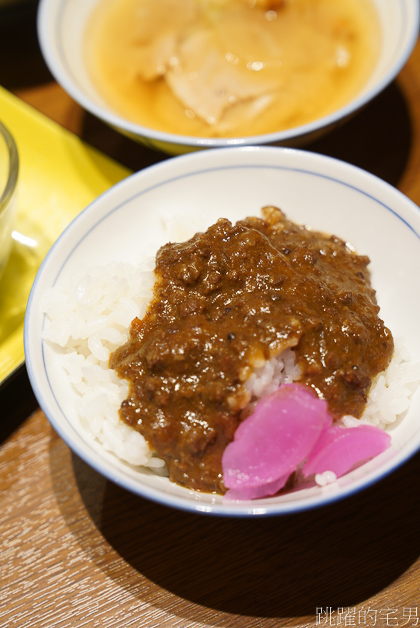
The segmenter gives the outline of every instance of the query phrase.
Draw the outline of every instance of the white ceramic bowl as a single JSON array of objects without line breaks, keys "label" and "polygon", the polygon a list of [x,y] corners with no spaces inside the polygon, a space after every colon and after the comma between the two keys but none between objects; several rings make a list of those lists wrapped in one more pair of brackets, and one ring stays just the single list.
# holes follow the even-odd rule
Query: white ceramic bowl
[{"label": "white ceramic bowl", "polygon": [[372,278],[381,308],[381,315],[396,337],[405,339],[413,361],[420,362],[420,327],[418,320],[420,293],[412,288],[417,284],[420,259],[420,209],[394,188],[366,172],[337,160],[294,149],[263,147],[243,147],[203,151],[174,158],[132,175],[99,197],[76,218],[50,250],[35,280],[27,308],[24,337],[27,368],[33,388],[41,406],[54,428],[75,452],[100,473],[134,493],[167,505],[191,511],[233,516],[282,514],[322,505],[358,491],[390,472],[416,452],[420,445],[420,389],[413,397],[410,409],[402,421],[392,429],[392,449],[324,489],[317,487],[252,502],[227,502],[221,497],[187,490],[149,472],[134,470],[107,453],[80,428],[75,415],[76,397],[57,362],[57,352],[41,339],[45,322],[40,303],[46,291],[52,286],[62,284],[76,269],[116,261],[138,263],[145,251],[155,250],[169,238],[164,226],[169,222],[184,224],[190,232],[205,228],[223,215],[233,220],[258,214],[262,206],[272,204],[282,208],[291,219],[323,231],[333,233],[352,243],[360,253],[370,255]]},{"label": "white ceramic bowl", "polygon": [[16,190],[19,167],[19,159],[16,145],[13,137],[6,127],[0,121],[0,277],[8,260],[12,244],[12,230],[15,217],[16,207]]},{"label": "white ceramic bowl", "polygon": [[211,139],[190,137],[161,132],[132,123],[113,112],[98,94],[87,73],[83,51],[84,31],[89,15],[99,0],[40,0],[38,18],[38,34],[42,53],[54,77],[75,100],[88,111],[113,127],[153,148],[172,154],[178,154],[204,148],[249,145],[283,144],[296,146],[331,128],[371,100],[391,82],[406,62],[418,37],[419,27],[419,0],[373,0],[379,15],[382,29],[382,46],[377,64],[369,80],[361,91],[350,103],[331,114],[308,124],[288,130],[264,135],[230,139]]}]

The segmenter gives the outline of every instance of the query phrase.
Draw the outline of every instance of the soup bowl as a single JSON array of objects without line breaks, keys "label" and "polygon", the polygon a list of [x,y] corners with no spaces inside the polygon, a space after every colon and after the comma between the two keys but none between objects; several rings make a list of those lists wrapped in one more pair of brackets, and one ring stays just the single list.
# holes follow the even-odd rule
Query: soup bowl
[{"label": "soup bowl", "polygon": [[332,128],[369,102],[394,79],[407,60],[418,37],[419,17],[419,5],[417,0],[371,0],[378,14],[381,32],[381,44],[376,64],[364,85],[346,104],[314,121],[289,129],[275,131],[265,134],[230,138],[226,137],[196,137],[164,132],[135,123],[115,111],[101,96],[88,71],[85,50],[86,28],[92,12],[101,0],[40,0],[38,16],[38,34],[41,49],[47,64],[58,83],[86,110],[114,128],[152,148],[171,154],[178,154],[206,148],[248,145],[286,145],[299,146]]},{"label": "soup bowl", "polygon": [[[102,285],[108,268],[118,291],[140,270],[153,269],[155,252],[165,243],[179,241],[205,229],[223,216],[232,221],[259,214],[263,206],[276,205],[292,220],[322,232],[334,234],[352,245],[358,253],[369,256],[372,284],[376,291],[381,317],[392,333],[411,353],[409,360],[414,373],[410,386],[420,382],[420,327],[418,323],[420,295],[412,286],[417,284],[417,271],[420,259],[420,209],[393,187],[370,174],[346,163],[302,150],[278,147],[241,147],[202,151],[176,157],[132,175],[106,192],[85,209],[68,227],[49,251],[36,277],[26,309],[24,338],[26,362],[30,380],[41,407],[54,428],[76,454],[110,480],[138,495],[172,507],[198,513],[234,516],[261,516],[286,514],[320,506],[345,498],[381,479],[417,452],[420,446],[420,390],[414,391],[405,410],[387,429],[391,437],[391,447],[381,454],[326,486],[311,485],[263,499],[233,501],[218,495],[190,490],[172,482],[158,469],[144,468],[120,457],[111,426],[108,439],[102,427],[109,424],[97,420],[105,396],[113,390],[116,382],[93,397],[93,385],[81,392],[77,387],[81,379],[72,372],[66,348],[45,335],[56,316],[58,336],[65,335],[68,322],[78,317],[73,305],[62,297],[73,277],[94,268],[87,279],[83,278],[75,293],[82,301],[93,276]],[[63,315],[60,319],[56,305],[47,307],[56,292]],[[92,415],[93,423],[85,424],[86,414],[81,418],[81,408]],[[112,414],[113,425],[118,425],[118,403]],[[127,303],[127,325],[135,314]],[[119,280],[115,264],[123,265],[123,277]],[[126,304],[125,293],[117,299]],[[102,299],[102,287],[97,296]]]}]

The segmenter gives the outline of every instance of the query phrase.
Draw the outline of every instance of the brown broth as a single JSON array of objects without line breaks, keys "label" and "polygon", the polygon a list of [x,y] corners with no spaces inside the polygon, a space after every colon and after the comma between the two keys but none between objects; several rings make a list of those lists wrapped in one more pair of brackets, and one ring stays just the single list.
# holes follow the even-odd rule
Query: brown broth
[{"label": "brown broth", "polygon": [[352,100],[367,82],[378,56],[380,37],[379,19],[370,0],[287,0],[275,10],[264,10],[258,6],[252,7],[243,0],[102,0],[94,11],[86,32],[86,56],[92,82],[108,106],[121,116],[133,122],[162,131],[189,136],[212,137],[233,137],[269,133],[303,125],[330,113]]}]

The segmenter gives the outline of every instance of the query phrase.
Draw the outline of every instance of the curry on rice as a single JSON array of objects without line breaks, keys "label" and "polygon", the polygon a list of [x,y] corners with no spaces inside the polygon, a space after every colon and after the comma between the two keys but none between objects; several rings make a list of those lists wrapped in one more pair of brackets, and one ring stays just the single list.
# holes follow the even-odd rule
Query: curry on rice
[{"label": "curry on rice", "polygon": [[392,335],[382,322],[368,270],[369,258],[355,253],[342,239],[294,224],[277,208],[265,207],[261,218],[251,217],[233,224],[222,218],[204,233],[199,233],[185,243],[168,243],[157,252],[154,295],[144,318],[132,320],[129,341],[111,355],[110,366],[130,382],[129,395],[120,408],[121,419],[140,432],[158,456],[166,461],[170,479],[186,487],[209,492],[224,493],[221,463],[222,455],[253,400],[245,384],[253,370],[292,348],[300,373],[300,381],[326,400],[333,417],[348,415],[361,417],[373,378],[388,367],[393,351]]}]

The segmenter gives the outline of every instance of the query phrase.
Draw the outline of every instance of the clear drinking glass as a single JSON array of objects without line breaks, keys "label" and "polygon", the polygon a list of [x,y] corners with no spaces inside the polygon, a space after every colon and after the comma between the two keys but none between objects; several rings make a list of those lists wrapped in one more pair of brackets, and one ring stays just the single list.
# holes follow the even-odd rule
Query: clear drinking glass
[{"label": "clear drinking glass", "polygon": [[0,121],[0,277],[8,260],[12,244],[12,232],[15,214],[16,198],[16,190],[19,167],[19,161],[17,148],[14,140],[12,136],[5,126]]}]

